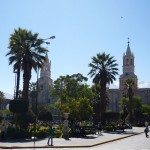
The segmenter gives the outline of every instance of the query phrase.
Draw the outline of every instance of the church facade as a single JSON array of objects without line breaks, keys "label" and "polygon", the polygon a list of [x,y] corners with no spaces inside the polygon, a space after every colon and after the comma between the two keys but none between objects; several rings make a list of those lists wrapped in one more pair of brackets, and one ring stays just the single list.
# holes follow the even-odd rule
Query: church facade
[{"label": "church facade", "polygon": [[109,89],[110,103],[108,107],[108,109],[112,111],[113,112],[118,112],[122,109],[119,107],[119,103],[121,99],[124,88],[124,83],[126,79],[131,78],[133,80],[134,80],[135,85],[134,86],[134,95],[142,98],[142,102],[145,104],[146,104],[150,105],[150,88],[138,88],[138,79],[136,74],[135,76],[135,68],[134,59],[134,55],[131,51],[130,46],[128,41],[127,49],[125,53],[123,55],[123,72],[120,76],[119,81],[119,89]]},{"label": "church facade", "polygon": [[[146,104],[150,105],[150,88],[138,88],[138,78],[136,74],[135,73],[135,66],[134,59],[135,59],[134,55],[131,51],[130,47],[130,43],[128,42],[127,48],[125,53],[123,55],[123,72],[120,76],[119,81],[119,88],[117,89],[109,89],[109,93],[110,101],[109,105],[107,109],[111,110],[113,112],[118,112],[122,109],[119,107],[119,103],[121,99],[124,87],[124,81],[129,78],[133,79],[135,83],[134,95],[137,96],[141,97],[144,104]],[[44,105],[50,103],[52,104],[57,100],[55,99],[50,98],[49,94],[50,90],[53,86],[53,81],[51,78],[51,60],[50,62],[47,53],[46,55],[46,60],[40,72],[40,77],[38,80],[38,86],[39,90],[38,95],[38,104]]]},{"label": "church facade", "polygon": [[[46,107],[48,103],[49,104],[54,104],[56,101],[57,100],[51,97],[50,96],[50,91],[53,86],[53,80],[51,78],[51,60],[50,62],[47,53],[46,55],[46,59],[40,72],[40,78],[38,80],[38,92],[37,101],[38,105],[42,105]],[[52,115],[54,120],[59,120],[60,112],[55,108],[51,110]]]},{"label": "church facade", "polygon": [[51,78],[51,61],[49,61],[48,54],[46,54],[46,59],[42,68],[40,72],[40,78],[38,80],[38,96],[37,100],[38,104],[44,104],[42,105],[49,103],[50,103],[50,98],[49,94],[51,87],[52,89],[53,84],[53,80]]}]

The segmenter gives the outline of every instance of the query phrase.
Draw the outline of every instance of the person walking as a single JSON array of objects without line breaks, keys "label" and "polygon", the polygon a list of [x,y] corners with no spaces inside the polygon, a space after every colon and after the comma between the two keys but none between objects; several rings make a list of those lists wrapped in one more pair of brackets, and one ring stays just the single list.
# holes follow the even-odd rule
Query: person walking
[{"label": "person walking", "polygon": [[149,131],[148,122],[145,122],[145,129],[144,130],[146,137],[149,137],[148,133]]},{"label": "person walking", "polygon": [[54,127],[53,129],[51,125],[49,128],[49,133],[47,145],[49,145],[50,139],[51,141],[51,146],[53,146],[53,142],[54,132]]},{"label": "person walking", "polygon": [[99,122],[97,127],[98,129],[98,134],[100,134],[101,136],[102,126],[101,122]]}]

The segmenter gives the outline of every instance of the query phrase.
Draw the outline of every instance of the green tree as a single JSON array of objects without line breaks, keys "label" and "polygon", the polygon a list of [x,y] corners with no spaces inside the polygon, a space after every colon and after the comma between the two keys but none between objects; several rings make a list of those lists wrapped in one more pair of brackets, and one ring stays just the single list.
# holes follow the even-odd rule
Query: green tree
[{"label": "green tree", "polygon": [[6,54],[6,56],[10,56],[9,59],[9,65],[15,64],[13,66],[13,72],[17,74],[17,78],[16,87],[15,86],[16,90],[16,94],[14,98],[18,99],[19,90],[20,80],[21,65],[22,61],[23,50],[21,50],[22,48],[21,49],[22,41],[22,36],[24,36],[25,32],[25,30],[23,30],[20,28],[17,29],[19,30],[15,29],[13,34],[10,35],[9,46],[7,47],[11,50]]},{"label": "green tree", "polygon": [[[16,28],[13,34],[11,34],[9,46],[10,51],[5,55],[10,56],[9,59],[9,64],[15,64],[13,65],[14,71],[18,72],[17,73],[17,92],[19,89],[19,84],[20,74],[20,70],[24,71],[23,72],[23,94],[22,96],[24,100],[28,100],[29,88],[29,82],[31,78],[31,72],[33,68],[36,72],[38,69],[39,68],[41,68],[45,60],[45,56],[42,55],[48,51],[46,48],[42,47],[42,44],[45,43],[43,40],[38,38],[38,33],[33,34],[32,32],[25,29],[18,28],[17,30]],[[18,97],[17,95],[16,93],[16,97]]]},{"label": "green tree", "polygon": [[46,106],[39,107],[38,116],[37,115],[39,121],[40,120],[45,122],[46,121],[47,122],[52,121],[53,118],[52,117],[50,106],[46,105]]},{"label": "green tree", "polygon": [[127,115],[128,117],[129,111],[129,102],[128,98],[124,97],[123,96],[120,102],[120,105],[122,109],[121,113],[120,111],[121,115],[121,116],[124,121],[125,122]]},{"label": "green tree", "polygon": [[91,88],[94,95],[94,96],[91,102],[92,104],[94,113],[93,118],[95,123],[99,122],[100,120],[101,122],[101,110],[100,112],[101,108],[101,103],[100,90],[101,90],[100,85],[93,85]]},{"label": "green tree", "polygon": [[95,56],[92,57],[92,61],[89,65],[89,66],[91,69],[89,73],[88,74],[92,79],[93,77],[93,83],[100,85],[101,90],[100,94],[101,100],[101,112],[105,112],[106,111],[107,101],[107,84],[113,83],[114,80],[116,80],[115,76],[118,75],[118,67],[117,69],[118,64],[117,64],[115,59],[113,59],[115,58],[109,55],[111,54],[106,54],[105,52],[101,53],[103,54],[99,53]]},{"label": "green tree", "polygon": [[125,80],[125,88],[127,88],[127,93],[129,100],[129,120],[131,124],[133,121],[133,97],[134,93],[133,90],[135,83],[133,79],[131,78],[129,78]]},{"label": "green tree", "polygon": [[87,81],[87,78],[82,75],[78,73],[79,74],[74,74],[70,76],[68,75],[64,76],[60,76],[55,82],[54,80],[54,89],[56,89],[51,92],[52,97],[53,96],[56,97],[61,100],[61,103],[64,103],[65,102],[67,97],[72,98],[78,99],[78,97],[85,97],[85,95],[90,96],[91,92],[89,90],[89,93],[85,90],[89,89],[87,84],[83,84]]},{"label": "green tree", "polygon": [[[132,118],[133,116],[132,120],[134,118],[138,120],[140,117],[142,113],[142,101],[141,97],[133,96],[132,101]],[[130,122],[130,102],[129,98],[125,97],[127,98],[123,97],[121,100],[120,105],[122,107],[123,113],[122,115],[127,119],[129,119]]]},{"label": "green tree", "polygon": [[93,114],[93,109],[91,105],[90,104],[90,100],[87,98],[80,98],[77,100],[73,98],[67,98],[67,101],[64,103],[62,105],[60,101],[57,101],[55,104],[57,108],[61,111],[62,117],[63,117],[65,112],[68,112],[69,114],[69,119],[71,123],[73,123],[77,121],[79,121],[90,120]]},{"label": "green tree", "polygon": [[0,106],[2,104],[5,98],[5,96],[3,92],[1,90],[0,93]]},{"label": "green tree", "polygon": [[146,113],[150,115],[150,105],[143,104],[142,107],[142,113]]},{"label": "green tree", "polygon": [[[51,96],[56,97],[57,97],[58,101],[55,104],[56,106],[60,111],[63,118],[65,112],[69,112],[69,119],[73,122],[76,120],[80,121],[83,120],[89,119],[93,112],[92,111],[91,101],[93,94],[91,90],[87,84],[84,82],[87,81],[87,78],[82,75],[78,73],[79,74],[74,74],[70,76],[68,75],[64,76],[60,76],[55,82],[54,80],[54,88],[51,92]],[[86,108],[83,108],[84,107]]]}]

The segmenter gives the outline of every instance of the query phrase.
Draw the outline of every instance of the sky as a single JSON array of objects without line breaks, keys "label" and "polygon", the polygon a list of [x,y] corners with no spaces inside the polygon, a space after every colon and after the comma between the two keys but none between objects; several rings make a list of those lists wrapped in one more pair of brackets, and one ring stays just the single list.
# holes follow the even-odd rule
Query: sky
[{"label": "sky", "polygon": [[[39,33],[39,38],[47,38],[54,35],[56,38],[51,40],[49,45],[42,45],[49,50],[48,56],[51,61],[51,77],[54,81],[61,76],[70,75],[80,73],[88,78],[88,84],[92,85],[92,80],[88,74],[91,69],[87,66],[92,60],[91,58],[99,53],[104,52],[114,57],[118,63],[119,75],[115,77],[117,80],[109,88],[118,88],[119,84],[119,77],[122,73],[123,55],[126,51],[127,47],[128,37],[130,42],[130,48],[135,57],[135,73],[138,78],[138,87],[150,87],[150,69],[149,65],[150,53],[150,1],[148,0],[0,0],[0,18],[1,22],[0,31],[0,67],[1,71],[0,82],[0,91],[2,91],[13,95],[15,84],[15,75],[13,72],[13,66],[9,64],[8,57],[5,56],[9,49],[8,49],[10,34],[14,34],[14,29],[21,28],[29,30],[33,33]],[[31,82],[36,82],[36,74],[32,72]],[[21,89],[22,87],[22,77],[21,79]]]}]

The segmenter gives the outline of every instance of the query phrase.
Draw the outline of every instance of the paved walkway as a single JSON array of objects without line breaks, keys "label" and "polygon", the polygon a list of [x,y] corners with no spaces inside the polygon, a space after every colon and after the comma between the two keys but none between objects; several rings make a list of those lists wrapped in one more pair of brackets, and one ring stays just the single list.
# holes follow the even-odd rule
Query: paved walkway
[{"label": "paved walkway", "polygon": [[47,143],[47,139],[37,140],[36,139],[35,144],[33,140],[26,140],[8,141],[0,142],[0,149],[4,149],[9,148],[13,149],[28,148],[66,148],[71,147],[69,148],[86,147],[90,147],[106,143],[125,138],[136,135],[142,133],[143,133],[144,129],[143,127],[133,127],[133,129],[126,129],[125,132],[122,133],[121,131],[115,132],[110,132],[108,133],[104,132],[103,131],[101,135],[90,135],[85,138],[71,138],[68,140],[66,140],[62,138],[54,138],[53,140],[54,146],[48,146]]}]

